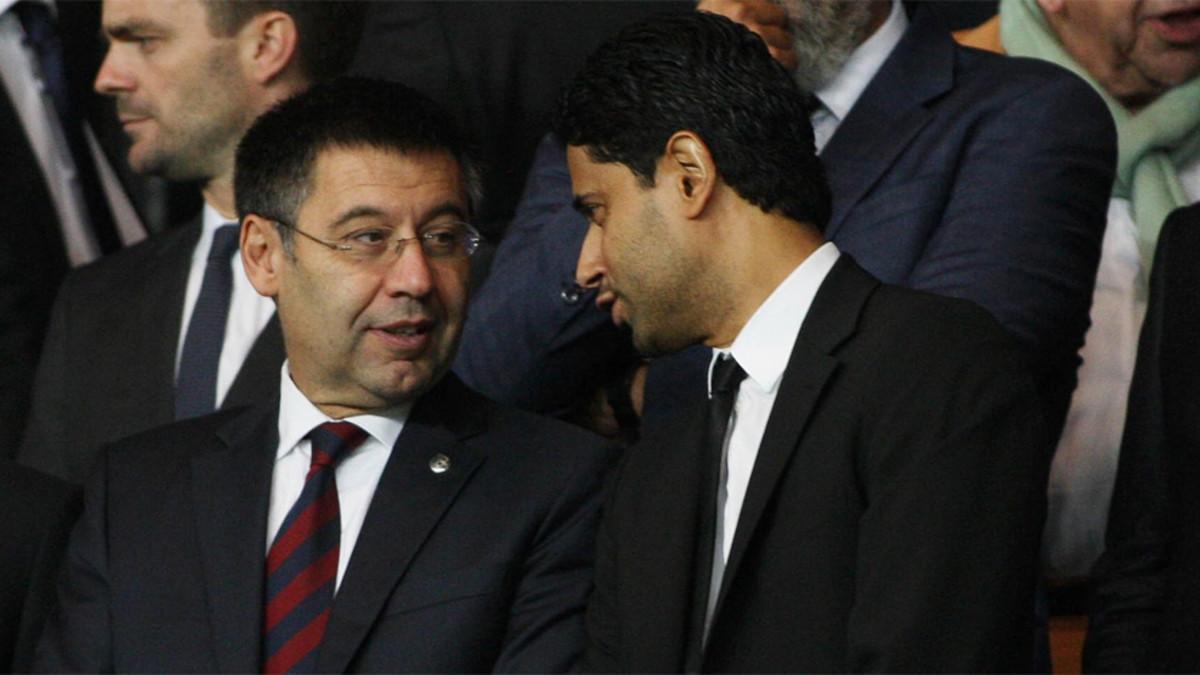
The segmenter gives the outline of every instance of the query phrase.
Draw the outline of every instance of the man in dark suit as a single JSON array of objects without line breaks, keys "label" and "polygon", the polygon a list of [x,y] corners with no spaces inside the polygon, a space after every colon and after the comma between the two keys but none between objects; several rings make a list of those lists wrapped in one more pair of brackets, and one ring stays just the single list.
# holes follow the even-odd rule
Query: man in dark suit
[{"label": "man in dark suit", "polygon": [[78,487],[5,460],[0,460],[0,507],[5,515],[0,534],[0,668],[7,672],[28,672],[32,666],[34,651],[54,595],[54,587],[69,533],[79,514],[80,498]]},{"label": "man in dark suit", "polygon": [[1194,637],[1200,633],[1200,509],[1196,488],[1200,474],[1200,439],[1195,393],[1200,385],[1200,363],[1195,348],[1200,330],[1200,306],[1197,302],[1200,274],[1195,265],[1200,252],[1200,205],[1174,211],[1160,233],[1151,277],[1148,308],[1139,343],[1137,363],[1128,400],[1128,412],[1106,533],[1106,546],[1093,571],[1095,600],[1084,653],[1086,672],[1196,672],[1200,667],[1200,647]]},{"label": "man in dark suit", "polygon": [[[833,193],[833,211],[825,235],[882,281],[977,302],[1018,338],[1035,375],[1051,430],[1060,426],[1070,398],[1090,304],[1115,157],[1114,127],[1102,101],[1081,79],[1046,63],[1000,57],[958,47],[934,14],[919,6],[908,18],[898,3],[816,2],[833,12],[870,9],[854,26],[834,23],[835,32],[862,36],[828,83],[813,82],[819,99],[811,118],[829,139],[818,147]],[[489,278],[474,300],[456,370],[466,382],[493,397],[536,410],[559,413],[591,395],[601,382],[632,363],[627,342],[591,304],[591,296],[572,289],[575,259],[585,235],[585,224],[571,209],[562,144],[548,139],[539,150],[514,222],[498,248]],[[708,352],[703,350],[688,361],[665,362],[650,368],[646,406],[667,405],[675,390],[702,383]],[[812,37],[805,53],[828,56],[820,35]],[[818,66],[801,61],[796,77]],[[797,34],[809,18],[794,18]]]},{"label": "man in dark suit", "polygon": [[565,425],[492,404],[447,375],[465,313],[469,257],[479,236],[466,221],[477,186],[458,134],[442,109],[404,85],[368,80],[338,80],[291,99],[256,121],[238,149],[236,188],[244,262],[255,288],[276,302],[288,359],[278,375],[280,395],[255,407],[225,411],[143,433],[111,446],[88,486],[83,519],[70,545],[60,613],[51,619],[39,666],[52,671],[479,672],[494,670],[553,672],[566,670],[581,652],[599,494],[610,456],[597,438]]},{"label": "man in dark suit", "polygon": [[557,132],[565,141],[576,206],[591,222],[579,261],[579,284],[596,288],[615,321],[629,326],[637,349],[652,356],[699,343],[718,350],[710,365],[709,400],[666,423],[629,451],[614,482],[598,541],[596,587],[589,605],[586,670],[640,672],[1020,671],[1030,666],[1036,550],[1044,503],[1043,420],[1022,355],[995,320],[972,304],[881,284],[820,235],[832,209],[804,107],[807,98],[751,32],[723,17],[694,13],[638,24],[602,46],[564,92]]},{"label": "man in dark suit", "polygon": [[362,8],[354,4],[315,2],[285,4],[187,1],[168,3],[110,0],[103,5],[103,26],[111,46],[96,78],[96,90],[116,98],[118,114],[131,141],[128,160],[135,170],[181,181],[199,181],[205,200],[204,212],[189,223],[68,276],[57,299],[35,385],[30,422],[18,456],[21,462],[69,480],[83,480],[103,443],[171,421],[258,400],[270,394],[283,352],[272,304],[254,293],[237,260],[233,186],[233,152],[243,132],[260,113],[315,81],[331,77],[347,67],[361,30]]},{"label": "man in dark suit", "polygon": [[34,375],[55,293],[68,268],[78,267],[146,236],[140,223],[95,136],[96,122],[112,113],[97,105],[87,86],[98,62],[98,4],[0,1],[0,149],[0,201],[9,223],[0,233],[0,457],[14,456],[25,426]]}]

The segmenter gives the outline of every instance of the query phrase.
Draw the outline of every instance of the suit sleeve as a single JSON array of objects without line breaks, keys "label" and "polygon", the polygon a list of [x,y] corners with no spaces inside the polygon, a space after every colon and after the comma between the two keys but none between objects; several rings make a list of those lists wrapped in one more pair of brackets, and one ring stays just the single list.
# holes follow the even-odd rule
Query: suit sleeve
[{"label": "suit sleeve", "polygon": [[[1170,308],[1171,303],[1194,304],[1193,297],[1171,298],[1169,280],[1194,266],[1196,247],[1186,247],[1180,270],[1171,243],[1178,233],[1170,218],[1161,233],[1152,274],[1147,313],[1140,337],[1137,360],[1128,400],[1126,423],[1106,532],[1105,550],[1093,569],[1095,604],[1085,644],[1084,663],[1086,672],[1152,672],[1151,659],[1164,612],[1169,535],[1169,482],[1162,353],[1166,327],[1165,317],[1181,308]],[[1192,344],[1194,334],[1183,338]]]},{"label": "suit sleeve", "polygon": [[1115,127],[1102,101],[1086,83],[1074,76],[1049,77],[981,120],[959,164],[953,191],[936,230],[925,246],[905,286],[971,300],[985,308],[1018,339],[1031,359],[1031,368],[1039,392],[1044,392],[1050,434],[1058,437],[1076,381],[1078,355],[1086,330],[1116,161]]},{"label": "suit sleeve", "polygon": [[589,397],[610,376],[635,360],[630,342],[613,325],[608,315],[594,307],[595,292],[574,295],[568,290],[575,279],[576,265],[587,229],[586,219],[573,210],[570,179],[566,164],[564,146],[550,135],[541,142],[517,213],[497,249],[489,275],[472,300],[454,370],[471,387],[493,399],[536,412],[561,415]]},{"label": "suit sleeve", "polygon": [[595,536],[600,513],[602,487],[615,456],[615,449],[600,447],[595,441],[579,445],[565,445],[563,450],[578,454],[581,460],[559,494],[538,531],[532,550],[524,562],[524,569],[513,599],[504,645],[494,667],[495,672],[567,672],[579,660],[584,644],[584,613],[593,578]]},{"label": "suit sleeve", "polygon": [[83,514],[69,540],[62,572],[58,580],[58,606],[51,612],[35,658],[34,670],[38,672],[112,672],[114,668],[112,653],[111,607],[107,564],[106,485],[107,463],[103,458],[85,488]]},{"label": "suit sleeve", "polygon": [[855,672],[1020,672],[1029,670],[1033,651],[1033,596],[1037,550],[1045,507],[1046,464],[1040,461],[1041,417],[1020,353],[1006,339],[977,340],[969,351],[950,346],[887,378],[874,410],[867,410],[858,470],[866,506],[859,525],[855,595],[848,626],[848,670]]}]

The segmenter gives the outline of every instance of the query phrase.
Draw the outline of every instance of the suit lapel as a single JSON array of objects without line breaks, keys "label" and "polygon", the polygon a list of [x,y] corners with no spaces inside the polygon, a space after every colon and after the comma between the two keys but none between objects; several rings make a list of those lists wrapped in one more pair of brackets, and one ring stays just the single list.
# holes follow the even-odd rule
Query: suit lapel
[{"label": "suit lapel", "polygon": [[[485,458],[483,450],[465,441],[484,428],[485,403],[462,386],[453,375],[447,375],[440,384],[418,402],[398,439],[383,472],[337,596],[317,662],[317,672],[345,672],[391,594],[431,532]],[[439,452],[451,458],[450,470],[439,474],[430,470],[430,459]]]},{"label": "suit lapel", "polygon": [[617,510],[622,516],[635,518],[638,524],[621,533],[624,540],[615,543],[617,550],[636,552],[637,572],[621,574],[619,582],[623,620],[629,623],[621,632],[628,644],[629,662],[646,672],[681,672],[685,665],[696,571],[697,534],[701,527],[699,505],[704,475],[703,458],[698,450],[703,447],[703,404],[675,417],[656,431],[656,436],[627,451],[638,454],[630,462],[646,463],[635,473],[646,478],[647,483],[637,486],[635,509],[623,504]]},{"label": "suit lapel", "polygon": [[139,356],[129,363],[145,362],[145,386],[143,391],[152,426],[174,421],[174,395],[175,365],[181,325],[184,299],[192,254],[201,234],[201,221],[199,216],[176,232],[161,234],[161,249],[152,256],[146,279],[154,281],[146,285],[145,300],[139,307],[141,315],[133,325],[139,327],[136,335],[142,346],[134,352]]},{"label": "suit lapel", "polygon": [[952,39],[928,10],[918,10],[904,36],[843,121],[821,154],[832,193],[835,197],[833,213],[825,231],[826,238],[831,240],[854,208],[889,169],[915,136],[933,117],[925,105],[950,90],[954,85],[955,47]]},{"label": "suit lapel", "polygon": [[277,444],[277,401],[237,416],[217,433],[222,447],[192,458],[192,485],[209,607],[211,627],[218,664],[225,672],[257,672],[260,667],[261,624],[267,519],[274,451]]},{"label": "suit lapel", "polygon": [[820,287],[796,340],[760,446],[748,486],[722,582],[713,621],[715,627],[731,583],[736,577],[745,554],[768,505],[799,444],[804,430],[838,364],[833,351],[854,333],[861,310],[879,282],[861,269],[849,256],[843,254]]},{"label": "suit lapel", "polygon": [[254,343],[221,405],[221,409],[228,409],[244,405],[253,405],[260,401],[277,396],[281,366],[285,357],[283,341],[277,313],[266,324]]}]

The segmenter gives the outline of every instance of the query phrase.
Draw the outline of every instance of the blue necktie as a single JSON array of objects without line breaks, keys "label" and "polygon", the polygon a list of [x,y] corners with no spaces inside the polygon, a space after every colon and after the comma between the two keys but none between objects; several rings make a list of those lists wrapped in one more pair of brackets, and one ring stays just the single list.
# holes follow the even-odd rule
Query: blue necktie
[{"label": "blue necktie", "polygon": [[112,252],[120,248],[120,241],[82,129],[83,119],[78,113],[70,95],[62,46],[53,17],[47,4],[34,0],[22,0],[14,5],[13,10],[21,23],[29,44],[36,55],[41,79],[52,101],[73,157],[94,234],[103,253]]},{"label": "blue necktie", "polygon": [[238,247],[239,227],[234,224],[225,224],[216,229],[208,256],[200,292],[188,326],[180,360],[175,399],[175,418],[179,420],[211,413],[216,409],[216,387],[219,362],[223,344],[232,288],[232,274],[230,258]]}]

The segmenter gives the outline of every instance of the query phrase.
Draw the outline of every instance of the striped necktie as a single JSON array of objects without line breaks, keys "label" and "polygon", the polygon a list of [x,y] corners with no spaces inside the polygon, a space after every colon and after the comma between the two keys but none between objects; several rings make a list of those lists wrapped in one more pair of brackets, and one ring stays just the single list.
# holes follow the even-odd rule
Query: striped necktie
[{"label": "striped necktie", "polygon": [[318,426],[309,435],[312,444],[311,463],[301,494],[286,516],[268,553],[266,564],[267,587],[264,620],[264,673],[314,672],[317,652],[323,638],[333,602],[340,547],[340,512],[335,473],[337,464],[366,438],[366,433],[354,424],[346,422],[330,422]]}]

